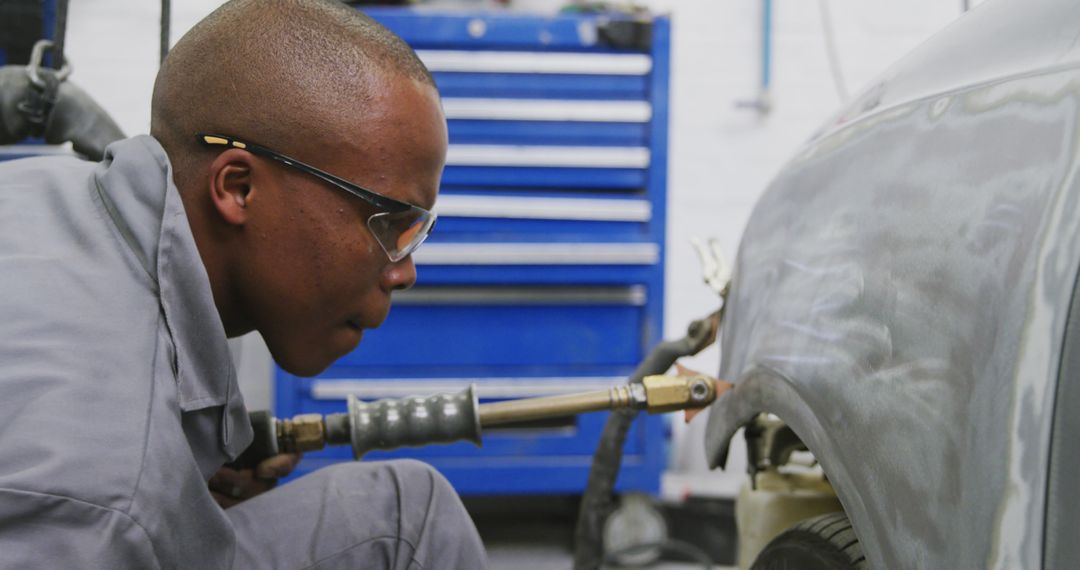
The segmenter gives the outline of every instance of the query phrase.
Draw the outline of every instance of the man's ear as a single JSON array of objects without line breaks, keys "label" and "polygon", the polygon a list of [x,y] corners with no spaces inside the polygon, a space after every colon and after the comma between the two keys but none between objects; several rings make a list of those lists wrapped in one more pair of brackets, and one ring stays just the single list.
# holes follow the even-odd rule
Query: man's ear
[{"label": "man's ear", "polygon": [[231,225],[243,225],[247,222],[249,214],[248,206],[255,193],[252,171],[254,160],[253,155],[246,151],[238,149],[229,149],[217,156],[210,166],[209,195],[212,204],[222,220]]}]

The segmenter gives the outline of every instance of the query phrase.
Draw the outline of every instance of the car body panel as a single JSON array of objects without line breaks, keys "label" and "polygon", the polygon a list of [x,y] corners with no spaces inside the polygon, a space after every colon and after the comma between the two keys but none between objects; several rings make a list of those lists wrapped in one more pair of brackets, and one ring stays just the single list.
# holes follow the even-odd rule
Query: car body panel
[{"label": "car body panel", "polygon": [[[871,565],[882,568],[1041,568],[1053,408],[1067,319],[1080,258],[1080,183],[1077,179],[1080,136],[1080,66],[1073,61],[1080,36],[1080,11],[1064,2],[991,2],[926,44],[886,75],[876,107],[863,109],[866,95],[841,113],[782,170],[757,205],[742,239],[723,329],[721,376],[737,385],[712,406],[705,449],[712,465],[723,464],[731,435],[758,412],[772,412],[787,422],[822,463],[855,527]],[[1015,44],[1015,61],[963,76],[971,83],[954,87],[934,62],[963,62],[957,50],[1004,52],[998,43]],[[1076,37],[1061,35],[1066,16]]]},{"label": "car body panel", "polygon": [[1080,383],[1074,380],[1080,376],[1080,279],[1074,287],[1069,314],[1055,401],[1054,422],[1051,444],[1047,497],[1044,545],[1044,568],[1066,568],[1077,567],[1080,560],[1080,542],[1076,538],[1076,529],[1080,527],[1080,493],[1076,493],[1076,484],[1080,477],[1080,451],[1077,447],[1077,436],[1080,432],[1080,415],[1075,412],[1080,409]]}]

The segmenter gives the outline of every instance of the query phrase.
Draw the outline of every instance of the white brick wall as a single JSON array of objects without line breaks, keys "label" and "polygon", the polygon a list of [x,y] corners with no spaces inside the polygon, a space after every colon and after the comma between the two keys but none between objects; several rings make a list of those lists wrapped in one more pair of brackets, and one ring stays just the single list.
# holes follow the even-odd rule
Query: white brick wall
[{"label": "white brick wall", "polygon": [[[829,71],[818,0],[774,0],[772,111],[767,117],[735,106],[735,102],[756,97],[760,74],[760,0],[653,0],[647,3],[656,11],[673,15],[673,68],[671,109],[667,294],[665,312],[667,337],[680,336],[689,322],[715,308],[716,298],[700,281],[700,267],[688,243],[694,236],[717,236],[732,255],[754,202],[773,174],[794,151],[840,102]],[[158,3],[144,0],[85,0],[70,4],[68,55],[75,66],[74,80],[84,87],[114,116],[128,135],[148,131],[149,99],[158,56]],[[849,91],[855,93],[886,66],[960,14],[961,0],[833,0],[830,5],[838,54]],[[701,449],[703,418],[687,429],[677,423],[672,470],[697,476],[668,478],[666,492],[677,495],[689,491],[733,492],[743,470],[743,451],[738,448],[732,451],[728,474],[711,474],[702,482],[704,467]],[[269,406],[268,364],[258,340],[246,340],[242,382],[253,406]],[[216,0],[186,0],[174,3],[173,40],[220,3]],[[713,349],[687,363],[705,372],[717,371],[718,353]],[[554,9],[563,2],[547,0],[526,0],[529,9]]]}]

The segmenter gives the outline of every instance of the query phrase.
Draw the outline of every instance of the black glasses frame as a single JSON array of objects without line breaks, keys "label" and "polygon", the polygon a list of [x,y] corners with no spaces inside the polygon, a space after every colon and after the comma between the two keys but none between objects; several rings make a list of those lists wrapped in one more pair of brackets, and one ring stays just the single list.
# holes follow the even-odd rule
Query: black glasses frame
[{"label": "black glasses frame", "polygon": [[234,137],[216,134],[198,133],[197,136],[200,143],[209,147],[227,147],[245,150],[259,156],[270,159],[289,167],[316,177],[323,181],[360,198],[379,209],[392,213],[401,212],[414,208],[424,210],[416,206],[393,199],[368,189],[261,145],[240,140]]}]

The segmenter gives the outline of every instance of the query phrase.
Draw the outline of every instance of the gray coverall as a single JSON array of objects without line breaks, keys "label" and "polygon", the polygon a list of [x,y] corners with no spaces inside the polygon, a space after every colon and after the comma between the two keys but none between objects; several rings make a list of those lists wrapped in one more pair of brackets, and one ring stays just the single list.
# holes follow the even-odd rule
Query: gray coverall
[{"label": "gray coverall", "polygon": [[100,165],[62,156],[0,163],[0,568],[97,569],[142,568],[319,568],[470,569],[485,567],[485,556],[473,523],[445,479],[426,465],[412,461],[345,464],[321,470],[227,510],[217,507],[205,482],[224,463],[240,454],[252,437],[220,319],[164,150],[151,136],[140,136],[113,144]]}]

